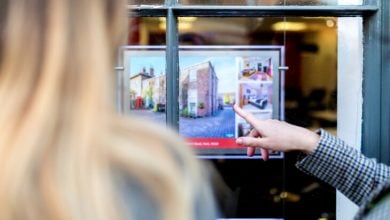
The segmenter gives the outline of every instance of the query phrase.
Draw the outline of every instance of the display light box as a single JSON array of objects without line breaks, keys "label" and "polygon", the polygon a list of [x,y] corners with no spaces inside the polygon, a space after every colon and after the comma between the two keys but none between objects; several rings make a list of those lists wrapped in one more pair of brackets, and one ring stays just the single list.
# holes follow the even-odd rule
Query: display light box
[{"label": "display light box", "polygon": [[[251,129],[250,125],[232,111],[235,103],[245,110],[250,112],[260,119],[284,119],[284,46],[179,46],[179,85],[177,97],[178,99],[179,133],[198,154],[201,158],[247,158],[246,149],[236,144],[234,139],[248,134]],[[123,71],[119,71],[118,80],[119,107],[126,113],[149,119],[157,123],[166,123],[166,106],[171,104],[166,99],[168,80],[173,80],[171,75],[166,72],[166,62],[165,47],[159,46],[123,46],[120,51],[120,65],[124,67]],[[282,158],[283,154],[279,152],[270,152],[270,158]],[[253,158],[257,158],[261,156],[259,151]]]}]

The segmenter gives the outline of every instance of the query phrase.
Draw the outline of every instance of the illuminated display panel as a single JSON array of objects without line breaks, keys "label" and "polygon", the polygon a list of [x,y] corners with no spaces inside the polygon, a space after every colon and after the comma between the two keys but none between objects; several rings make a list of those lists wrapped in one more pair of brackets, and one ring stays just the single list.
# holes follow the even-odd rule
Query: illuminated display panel
[{"label": "illuminated display panel", "polygon": [[[235,139],[240,136],[246,135],[251,129],[250,125],[234,113],[232,106],[235,104],[252,113],[260,119],[283,119],[283,74],[278,68],[284,65],[283,55],[285,49],[281,46],[180,46],[179,57],[180,63],[179,92],[178,96],[179,106],[179,133],[197,152],[200,157],[213,158],[246,158],[246,149],[235,144]],[[165,48],[160,46],[127,46],[123,48],[124,81],[125,89],[125,112],[149,119],[159,123],[165,123],[166,119],[165,111],[166,107],[166,80],[170,78],[165,74]],[[282,158],[283,154],[279,152],[271,152],[270,158]]]}]

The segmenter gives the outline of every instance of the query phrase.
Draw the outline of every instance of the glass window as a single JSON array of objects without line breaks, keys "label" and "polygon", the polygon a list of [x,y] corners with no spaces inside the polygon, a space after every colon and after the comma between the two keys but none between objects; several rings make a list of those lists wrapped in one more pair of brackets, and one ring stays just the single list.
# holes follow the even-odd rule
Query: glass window
[{"label": "glass window", "polygon": [[[261,17],[241,18],[225,17],[221,18],[211,17],[179,17],[178,22],[180,46],[196,46],[200,47],[215,46],[279,46],[285,49],[284,57],[285,65],[290,68],[285,74],[282,90],[284,95],[284,105],[279,105],[286,121],[309,128],[323,127],[335,134],[337,127],[337,63],[338,47],[337,43],[338,19],[334,17],[296,17],[292,18],[274,17]],[[220,132],[226,130],[220,138],[235,138],[235,129],[243,135],[251,128],[241,120],[233,121],[234,113],[230,110],[232,103],[241,103],[248,109],[252,109],[260,119],[274,117],[272,110],[278,99],[273,99],[272,75],[266,74],[272,71],[278,74],[278,66],[272,67],[268,58],[246,58],[230,61],[233,66],[224,68],[215,61],[209,62],[199,59],[188,69],[184,57],[179,57],[180,62],[179,117],[181,135],[190,141],[194,134],[200,133],[206,143],[208,138],[216,136],[212,131],[216,126]],[[318,219],[324,215],[335,216],[335,190],[297,171],[294,165],[296,154],[285,155],[284,160],[276,159],[266,164],[256,164],[268,179],[255,182],[257,186],[245,186],[238,197],[240,205],[231,217],[263,218],[270,217],[293,219]],[[130,92],[138,90],[138,94],[130,96],[130,112],[162,123],[166,121],[165,111],[166,97],[164,92],[166,83],[165,64],[165,54],[161,48],[157,51],[133,50],[129,54],[129,65],[135,69],[129,73],[130,80],[129,84]],[[140,45],[149,47],[155,45],[165,45],[166,19],[153,17],[130,18],[135,24],[129,35],[129,46]],[[241,65],[240,69],[252,69],[261,76],[258,82],[235,80],[240,83],[223,84],[230,76],[222,73],[235,70],[236,64]],[[235,179],[242,174],[239,170],[224,171],[226,166],[246,167],[261,162],[241,161],[214,161],[225,178]],[[245,156],[245,149],[238,149],[239,153]],[[237,93],[220,93],[229,89]],[[153,68],[155,77],[150,77],[151,68]],[[155,82],[160,72],[161,81]],[[192,126],[200,122],[204,126]],[[295,184],[283,184],[286,180]],[[143,104],[137,107],[137,100]],[[218,88],[212,84],[222,84]],[[259,204],[266,208],[258,209]],[[217,120],[209,120],[210,116]],[[163,63],[161,67],[156,63]],[[261,195],[255,198],[254,194]]]},{"label": "glass window", "polygon": [[[199,17],[187,19],[179,19],[179,43],[183,46],[203,46],[211,48],[216,45],[231,46],[281,46],[285,51],[284,55],[285,65],[290,68],[285,74],[284,83],[279,92],[284,94],[284,103],[279,106],[284,113],[285,121],[312,129],[322,127],[335,134],[337,129],[337,95],[338,19],[334,17],[265,18],[261,17],[243,18],[224,17],[220,18]],[[196,111],[196,118],[180,117],[180,133],[186,138],[190,137],[191,143],[198,143],[192,135],[199,133],[202,137],[203,144],[208,142],[212,138],[218,137],[218,141],[227,141],[229,137],[229,128],[230,123],[234,119],[234,114],[228,115],[232,103],[238,103],[258,117],[263,119],[279,117],[272,114],[273,105],[279,102],[277,96],[272,96],[275,86],[269,83],[273,79],[266,73],[272,70],[278,75],[277,67],[271,67],[269,59],[264,59],[260,57],[249,57],[222,63],[226,66],[220,66],[217,59],[206,52],[202,53],[212,65],[218,79],[217,98],[222,104],[222,110],[217,109],[214,114],[202,115],[210,107],[206,106],[204,110],[199,108],[199,102],[192,106]],[[247,198],[253,206],[249,205],[245,208],[240,207],[234,217],[249,217],[254,218],[277,217],[291,219],[317,219],[327,215],[330,220],[335,214],[335,190],[315,180],[301,174],[294,166],[296,155],[290,154],[283,159],[286,166],[282,169],[282,160],[275,159],[269,167],[268,180],[263,183],[263,189],[253,188],[251,192],[262,194],[263,198],[255,198],[245,191],[239,195],[240,203],[245,203]],[[256,81],[242,81],[246,78],[234,78],[235,62],[244,69],[249,71],[245,76],[253,72],[260,74],[260,84]],[[246,122],[236,119],[237,133],[243,136],[250,128]],[[187,60],[184,53],[179,53],[182,67]],[[307,193],[302,193],[302,188],[315,186],[313,190]],[[203,126],[187,127],[185,123],[197,124],[204,121]],[[267,209],[260,209],[256,208],[259,203],[266,205]],[[323,199],[329,202],[320,207],[311,204],[323,203]],[[232,178],[233,172],[229,172],[222,174],[228,178]],[[294,184],[287,184],[282,187],[284,181],[294,181]],[[232,75],[234,82],[226,83]],[[280,179],[283,172],[286,174],[285,180]],[[210,145],[201,146],[203,152]],[[241,162],[240,167],[247,166],[246,162]],[[234,57],[226,53],[219,56]],[[218,127],[217,132],[224,132],[222,135],[213,131]],[[202,85],[212,85],[208,83],[198,83]],[[234,93],[223,92],[229,89]],[[282,205],[285,213],[281,212]],[[206,80],[197,78],[201,82]],[[246,150],[238,149],[242,153]],[[307,213],[307,206],[311,211]],[[282,197],[288,195],[286,199]],[[306,207],[304,211],[301,207]]]},{"label": "glass window", "polygon": [[[154,10],[150,16],[130,18],[132,31],[129,34],[128,46],[141,45],[148,47],[148,55],[142,58],[151,61],[150,52],[155,45],[160,45],[158,57],[165,58],[165,46],[176,46],[175,38],[166,43],[166,36],[178,36],[179,44],[179,69],[177,73],[175,69],[164,75],[163,80],[151,84],[148,80],[139,83],[135,82],[130,88],[141,87],[156,94],[155,88],[165,84],[171,85],[168,89],[169,98],[177,94],[178,102],[177,114],[169,114],[168,122],[177,123],[177,128],[182,136],[190,141],[194,134],[201,133],[206,145],[213,144],[207,140],[216,128],[233,130],[217,137],[234,139],[235,135],[243,135],[252,128],[242,120],[234,119],[234,112],[230,109],[232,104],[237,103],[256,114],[258,118],[280,118],[289,122],[312,129],[322,127],[336,135],[337,129],[350,131],[352,118],[361,118],[359,114],[350,114],[353,107],[360,108],[361,102],[354,100],[339,100],[340,106],[337,105],[337,94],[345,94],[350,91],[360,91],[359,76],[362,72],[358,64],[356,69],[350,70],[351,65],[344,65],[364,57],[361,52],[361,39],[350,45],[348,33],[352,33],[349,25],[345,25],[345,18],[355,24],[363,21],[361,17],[342,18],[330,17],[244,17],[216,17],[227,15],[217,13],[201,17],[178,17],[178,34],[174,28],[167,34],[165,18],[153,17]],[[232,191],[236,191],[237,201],[235,206],[223,210],[227,217],[236,218],[320,219],[336,219],[336,194],[334,189],[296,170],[294,166],[297,155],[292,152],[264,163],[259,160],[212,160]],[[176,16],[175,10],[179,10],[179,14],[185,16],[187,6],[316,6],[330,10],[336,7],[320,7],[342,5],[362,5],[362,0],[178,0],[174,3],[174,13],[167,16]],[[182,53],[187,48],[244,47],[261,47],[265,46],[280,47],[284,51],[280,58],[286,61],[274,67],[273,59],[266,59],[250,56],[231,59],[224,67],[212,58],[219,54],[200,53],[192,58],[195,62],[188,62],[189,53]],[[163,4],[163,1],[135,1],[139,4]],[[247,174],[241,170],[254,169],[262,175]],[[338,135],[348,140],[348,132],[340,131]],[[231,74],[236,83],[224,84],[229,78]],[[178,91],[172,87],[176,78],[179,82]],[[353,32],[356,36],[364,32],[360,29]],[[166,60],[177,60],[173,53]],[[142,15],[147,14],[148,6],[142,9]],[[245,149],[236,149],[240,154],[245,155]],[[280,81],[274,82],[275,73],[280,77]],[[229,11],[229,7],[220,7],[224,12]],[[250,81],[252,75],[260,81]],[[157,114],[149,109],[150,117]],[[309,9],[303,8],[302,13],[307,14]],[[275,109],[284,113],[274,115]],[[360,136],[354,139],[359,146]],[[219,7],[210,7],[214,13]],[[145,109],[140,109],[133,112],[145,112]],[[146,72],[152,65],[146,64]],[[357,78],[353,83],[349,77]],[[164,106],[168,104],[164,95]],[[226,57],[233,54],[221,54]],[[281,94],[275,96],[275,90]],[[205,126],[193,126],[199,123]],[[328,16],[333,13],[323,12]],[[261,7],[265,12],[267,7]],[[350,7],[347,11],[356,9]],[[287,72],[281,71],[287,67]],[[335,9],[336,14],[340,11]]]}]

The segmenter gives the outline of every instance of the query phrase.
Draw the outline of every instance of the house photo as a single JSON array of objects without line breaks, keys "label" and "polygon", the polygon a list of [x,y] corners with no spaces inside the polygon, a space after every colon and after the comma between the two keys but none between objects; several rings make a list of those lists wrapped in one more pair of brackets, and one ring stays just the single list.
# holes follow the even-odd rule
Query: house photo
[{"label": "house photo", "polygon": [[272,110],[272,102],[273,84],[267,83],[241,83],[239,86],[239,106],[245,110]]},{"label": "house photo", "polygon": [[182,116],[197,117],[205,117],[214,115],[217,113],[219,105],[218,96],[218,78],[216,74],[213,66],[209,60],[204,62],[198,63],[187,67],[181,71],[180,78],[180,82],[181,88],[179,94],[179,108]]}]

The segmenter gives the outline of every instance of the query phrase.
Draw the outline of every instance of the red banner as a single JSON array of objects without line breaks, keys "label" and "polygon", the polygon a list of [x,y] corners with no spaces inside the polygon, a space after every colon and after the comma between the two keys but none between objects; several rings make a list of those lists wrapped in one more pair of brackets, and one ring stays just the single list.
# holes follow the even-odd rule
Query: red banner
[{"label": "red banner", "polygon": [[186,140],[187,142],[191,147],[200,149],[205,148],[215,149],[216,148],[222,149],[237,148],[243,148],[235,143],[236,139],[234,138],[187,138]]}]

